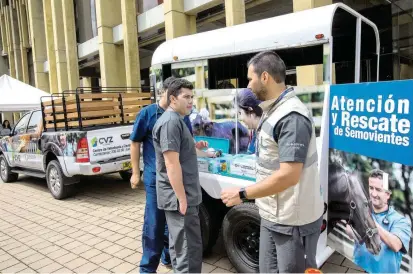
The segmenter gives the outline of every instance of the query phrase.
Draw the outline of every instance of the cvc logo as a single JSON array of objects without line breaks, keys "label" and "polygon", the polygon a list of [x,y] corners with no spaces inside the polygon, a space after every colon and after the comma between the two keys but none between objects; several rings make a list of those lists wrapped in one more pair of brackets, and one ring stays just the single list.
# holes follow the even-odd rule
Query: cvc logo
[{"label": "cvc logo", "polygon": [[91,141],[92,147],[97,147],[97,138],[95,137],[94,138],[93,137]]}]

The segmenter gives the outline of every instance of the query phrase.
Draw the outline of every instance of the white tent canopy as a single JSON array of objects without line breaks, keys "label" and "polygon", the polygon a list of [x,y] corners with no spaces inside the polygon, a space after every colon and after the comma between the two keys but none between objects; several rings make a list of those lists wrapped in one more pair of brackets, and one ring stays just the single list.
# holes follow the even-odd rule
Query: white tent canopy
[{"label": "white tent canopy", "polygon": [[50,96],[50,94],[34,87],[24,83],[7,75],[0,76],[0,112],[17,112],[29,110],[36,109],[40,108],[40,98],[43,96]]}]

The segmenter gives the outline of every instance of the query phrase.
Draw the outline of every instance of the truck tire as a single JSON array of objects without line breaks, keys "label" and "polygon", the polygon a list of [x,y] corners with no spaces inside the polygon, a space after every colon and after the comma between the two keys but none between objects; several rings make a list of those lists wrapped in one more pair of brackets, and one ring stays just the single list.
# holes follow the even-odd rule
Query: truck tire
[{"label": "truck tire", "polygon": [[224,243],[227,253],[229,259],[239,273],[259,273],[259,243],[260,225],[261,219],[256,205],[252,203],[245,203],[231,208],[223,219],[223,235]]},{"label": "truck tire", "polygon": [[18,174],[16,173],[11,172],[11,169],[4,155],[0,155],[0,176],[3,182],[8,183],[17,181],[18,177]]},{"label": "truck tire", "polygon": [[216,218],[212,217],[212,215],[210,211],[204,203],[201,203],[199,207],[199,215],[200,221],[201,231],[203,246],[203,253],[204,255],[208,255],[212,250],[217,240],[219,233],[219,226],[217,225]]},{"label": "truck tire", "polygon": [[[132,174],[132,170],[127,170],[125,171],[120,171],[119,173],[122,179],[127,182],[131,182],[130,181]],[[143,172],[141,170],[140,175],[141,177]]]},{"label": "truck tire", "polygon": [[119,173],[122,179],[127,182],[131,182],[130,181],[132,174],[132,170],[128,170],[126,171],[120,171]]},{"label": "truck tire", "polygon": [[60,200],[68,197],[73,193],[74,189],[74,185],[67,185],[70,179],[64,175],[60,164],[57,160],[53,160],[48,163],[46,171],[46,177],[48,188],[52,195],[55,199]]}]

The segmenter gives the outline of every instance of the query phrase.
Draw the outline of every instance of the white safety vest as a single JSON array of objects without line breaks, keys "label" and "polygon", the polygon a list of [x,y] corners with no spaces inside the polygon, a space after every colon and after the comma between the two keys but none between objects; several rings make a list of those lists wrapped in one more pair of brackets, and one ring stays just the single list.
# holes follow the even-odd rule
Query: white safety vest
[{"label": "white safety vest", "polygon": [[[310,119],[313,128],[306,158],[300,180],[297,184],[277,194],[262,198],[256,199],[256,204],[259,208],[260,215],[263,219],[280,224],[294,226],[299,226],[311,223],[317,220],[323,213],[323,199],[320,184],[318,168],[318,160],[316,144],[315,127],[310,113],[308,109],[300,100],[292,89],[274,106],[275,100],[264,101],[260,106],[263,110],[263,123],[259,130],[257,147],[258,151],[256,167],[257,176],[255,181],[259,182],[263,180],[280,168],[278,146],[273,137],[273,131],[278,121],[287,115],[292,112],[296,112]],[[297,146],[301,144],[286,144],[292,146]]]}]

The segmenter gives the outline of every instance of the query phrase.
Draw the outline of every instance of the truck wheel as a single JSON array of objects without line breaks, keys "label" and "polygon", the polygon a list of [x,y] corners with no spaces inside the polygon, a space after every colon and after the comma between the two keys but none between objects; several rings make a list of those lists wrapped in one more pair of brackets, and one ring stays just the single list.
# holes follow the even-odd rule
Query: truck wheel
[{"label": "truck wheel", "polygon": [[46,176],[47,183],[49,190],[54,198],[60,200],[65,198],[69,196],[73,193],[74,187],[73,185],[67,185],[69,178],[65,176],[62,170],[60,163],[56,160],[53,160],[47,165]]},{"label": "truck wheel", "polygon": [[130,181],[132,174],[132,170],[128,170],[126,171],[120,171],[119,173],[122,179],[127,182],[131,182]]},{"label": "truck wheel", "polygon": [[199,215],[201,228],[201,232],[203,245],[203,254],[206,255],[210,253],[216,242],[218,237],[219,231],[219,226],[216,225],[216,221],[212,216],[210,212],[204,203],[201,203],[199,207]]},{"label": "truck wheel", "polygon": [[0,176],[3,182],[7,183],[9,182],[13,182],[17,181],[18,177],[18,174],[16,173],[11,172],[11,169],[4,155],[0,155]]},{"label": "truck wheel", "polygon": [[259,273],[259,245],[260,223],[261,219],[256,205],[252,203],[245,203],[231,208],[223,219],[223,235],[224,243],[227,253],[229,259],[239,273]]}]

